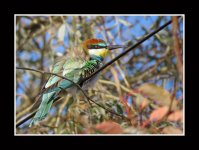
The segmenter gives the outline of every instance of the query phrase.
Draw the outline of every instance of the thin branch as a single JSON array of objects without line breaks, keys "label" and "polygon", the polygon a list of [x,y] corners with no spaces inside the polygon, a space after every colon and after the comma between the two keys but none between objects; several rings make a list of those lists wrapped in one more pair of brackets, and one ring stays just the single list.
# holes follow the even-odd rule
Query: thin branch
[{"label": "thin branch", "polygon": [[16,127],[18,127],[30,119],[36,114],[37,110],[34,111],[28,115],[28,116],[21,120],[16,123]]},{"label": "thin branch", "polygon": [[[149,34],[144,36],[144,38],[143,38],[134,45],[130,46],[123,52],[119,55],[107,63],[96,71],[89,76],[83,79],[81,83],[79,84],[81,84],[92,77],[93,76],[100,72],[108,66],[115,62],[116,61],[120,58],[125,55],[133,49],[134,49],[144,42],[151,37],[166,27],[172,23],[172,20],[169,21],[154,31],[153,32]],[[177,17],[180,18],[180,16]]]},{"label": "thin branch", "polygon": [[[21,120],[16,123],[16,127],[18,127],[30,119],[36,114],[37,110],[34,111],[28,115],[28,116]],[[56,98],[53,102],[54,103],[60,99],[60,97]]]},{"label": "thin branch", "polygon": [[[65,77],[57,74],[55,73],[48,72],[35,69],[27,68],[20,67],[16,67],[16,69],[28,70],[37,72],[43,74],[47,74],[54,75],[69,81],[73,83],[74,85],[78,87],[80,91],[81,91],[88,101],[90,104],[90,101],[102,108],[106,110],[108,112],[117,116],[121,117],[122,119],[124,118],[128,120],[129,119],[124,116],[116,113],[111,110],[110,110],[106,108],[100,104],[96,103],[96,102],[86,95],[86,94],[80,86],[80,85]],[[22,124],[28,120],[33,117],[36,112],[31,113],[29,116],[28,116],[18,123],[17,123],[16,127],[20,126]]]},{"label": "thin branch", "polygon": [[179,39],[178,36],[179,27],[178,24],[178,20],[176,16],[174,16],[173,18],[172,16],[173,26],[173,33],[174,47],[174,51],[176,56],[177,62],[177,68],[179,75],[180,80],[182,81],[183,79],[183,63],[182,56],[181,52]]},{"label": "thin branch", "polygon": [[[136,95],[136,91],[134,94],[133,90],[126,87],[121,84],[120,85],[121,89],[126,92],[131,94],[132,95]],[[114,82],[105,80],[99,80],[99,82],[103,84],[112,85],[116,87],[116,84]]]}]

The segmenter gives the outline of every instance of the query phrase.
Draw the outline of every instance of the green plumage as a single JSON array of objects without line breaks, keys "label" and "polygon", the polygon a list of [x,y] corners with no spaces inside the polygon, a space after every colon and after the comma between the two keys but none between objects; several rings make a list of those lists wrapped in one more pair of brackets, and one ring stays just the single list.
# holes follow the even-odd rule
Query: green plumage
[{"label": "green plumage", "polygon": [[[82,79],[88,76],[96,70],[101,64],[100,60],[94,59],[88,60],[86,61],[82,59],[76,58],[66,58],[68,59],[63,59],[55,64],[53,67],[52,72],[58,74],[59,74],[69,79],[78,84],[82,81]],[[49,79],[44,88],[42,91],[40,98],[41,99],[41,103],[36,114],[32,120],[30,124],[30,126],[37,123],[37,122],[42,120],[45,119],[54,101],[61,91],[61,90],[66,89],[64,90],[70,89],[74,87],[73,83],[69,81],[56,76],[52,75]]]},{"label": "green plumage", "polygon": [[[62,90],[66,90],[70,92],[72,95],[76,94],[78,89],[73,83],[80,84],[84,78],[89,76],[103,65],[102,63],[104,58],[107,54],[108,50],[112,50],[118,48],[123,48],[126,46],[122,46],[116,45],[117,46],[111,45],[107,46],[105,42],[106,41],[104,41],[100,39],[88,39],[81,44],[82,48],[75,48],[69,52],[73,53],[74,51],[74,57],[73,57],[62,59],[56,63],[53,67],[52,72],[63,76],[73,81],[73,82],[66,80],[54,75],[51,76],[48,81],[42,89],[42,91],[38,97],[38,100],[42,102],[41,103],[35,115],[30,124],[30,126],[37,123],[37,122],[42,120],[45,119],[52,105],[54,100],[57,98]],[[93,86],[99,76],[99,73],[98,73],[80,85],[82,89],[86,89],[89,87]],[[69,100],[68,104],[66,105],[67,109],[68,111],[68,109],[73,102],[73,100]],[[84,58],[84,54],[89,54],[89,59],[89,60],[85,60],[80,57]],[[76,55],[75,51],[79,52]],[[88,57],[85,56],[85,59],[87,59]]]}]

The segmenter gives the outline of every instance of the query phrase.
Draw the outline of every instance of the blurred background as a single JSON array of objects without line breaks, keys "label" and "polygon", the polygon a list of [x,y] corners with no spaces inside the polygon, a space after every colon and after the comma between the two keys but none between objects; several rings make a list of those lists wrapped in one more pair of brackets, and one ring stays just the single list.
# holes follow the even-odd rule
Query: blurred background
[{"label": "blurred background", "polygon": [[[90,105],[81,94],[77,96],[77,102],[71,106],[66,114],[66,103],[72,98],[66,94],[63,98],[54,104],[47,118],[42,122],[40,126],[28,127],[30,120],[16,128],[16,134],[94,134],[98,133],[107,134],[121,134],[125,133],[138,134],[183,134],[183,33],[183,18],[178,19],[171,16],[98,16],[16,16],[16,25],[15,29],[16,35],[15,39],[16,45],[16,67],[24,67],[46,71],[50,71],[50,67],[56,58],[69,54],[72,47],[78,46],[83,41],[87,39],[94,38],[102,39],[109,44],[120,44],[133,45],[146,35],[150,33],[171,19],[173,23],[152,37],[120,59],[102,71],[102,75],[94,88],[85,92],[94,100],[98,103],[111,110],[128,118],[129,120],[120,117],[110,113],[95,104]],[[32,111],[31,107],[34,102],[36,97],[49,76],[30,71],[22,70],[16,70],[16,122],[24,118]],[[124,51],[123,49],[116,50],[107,57],[106,63]]]}]

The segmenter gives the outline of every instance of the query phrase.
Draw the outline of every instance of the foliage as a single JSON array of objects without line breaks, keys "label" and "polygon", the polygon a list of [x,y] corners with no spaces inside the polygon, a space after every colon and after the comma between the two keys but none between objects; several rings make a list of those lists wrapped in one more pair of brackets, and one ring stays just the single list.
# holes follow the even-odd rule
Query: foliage
[{"label": "foliage", "polygon": [[[90,89],[85,91],[90,98],[96,102],[118,114],[122,115],[128,119],[121,118],[113,113],[108,112],[103,108],[94,104],[89,104],[85,97],[81,93],[76,96],[76,101],[69,109],[66,114],[66,103],[73,98],[66,93],[62,95],[62,99],[56,102],[53,106],[47,118],[38,126],[28,127],[29,121],[25,123],[16,129],[16,134],[182,134],[184,121],[183,118],[183,94],[182,61],[183,51],[183,21],[181,18],[177,23],[174,17],[164,16],[71,16],[16,16],[16,66],[38,69],[45,71],[50,71],[49,67],[54,63],[55,59],[71,53],[71,47],[77,46],[84,40],[90,38],[100,38],[105,40],[109,44],[125,44],[129,45],[134,44],[145,35],[154,30],[169,20],[173,19],[173,24],[166,28],[126,55],[102,71],[102,74],[94,89]],[[16,70],[16,122],[25,117],[28,113],[32,112],[32,105],[35,101],[36,97],[49,76],[44,74],[22,70]],[[119,48],[108,56],[107,61],[112,59],[123,51]]]}]

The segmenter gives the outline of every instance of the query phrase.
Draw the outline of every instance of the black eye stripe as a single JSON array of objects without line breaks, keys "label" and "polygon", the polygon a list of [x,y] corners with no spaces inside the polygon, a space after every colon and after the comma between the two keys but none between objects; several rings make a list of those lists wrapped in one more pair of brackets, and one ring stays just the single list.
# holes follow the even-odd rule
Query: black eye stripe
[{"label": "black eye stripe", "polygon": [[87,48],[90,49],[94,49],[107,48],[107,46],[103,46],[95,45],[88,45]]}]

